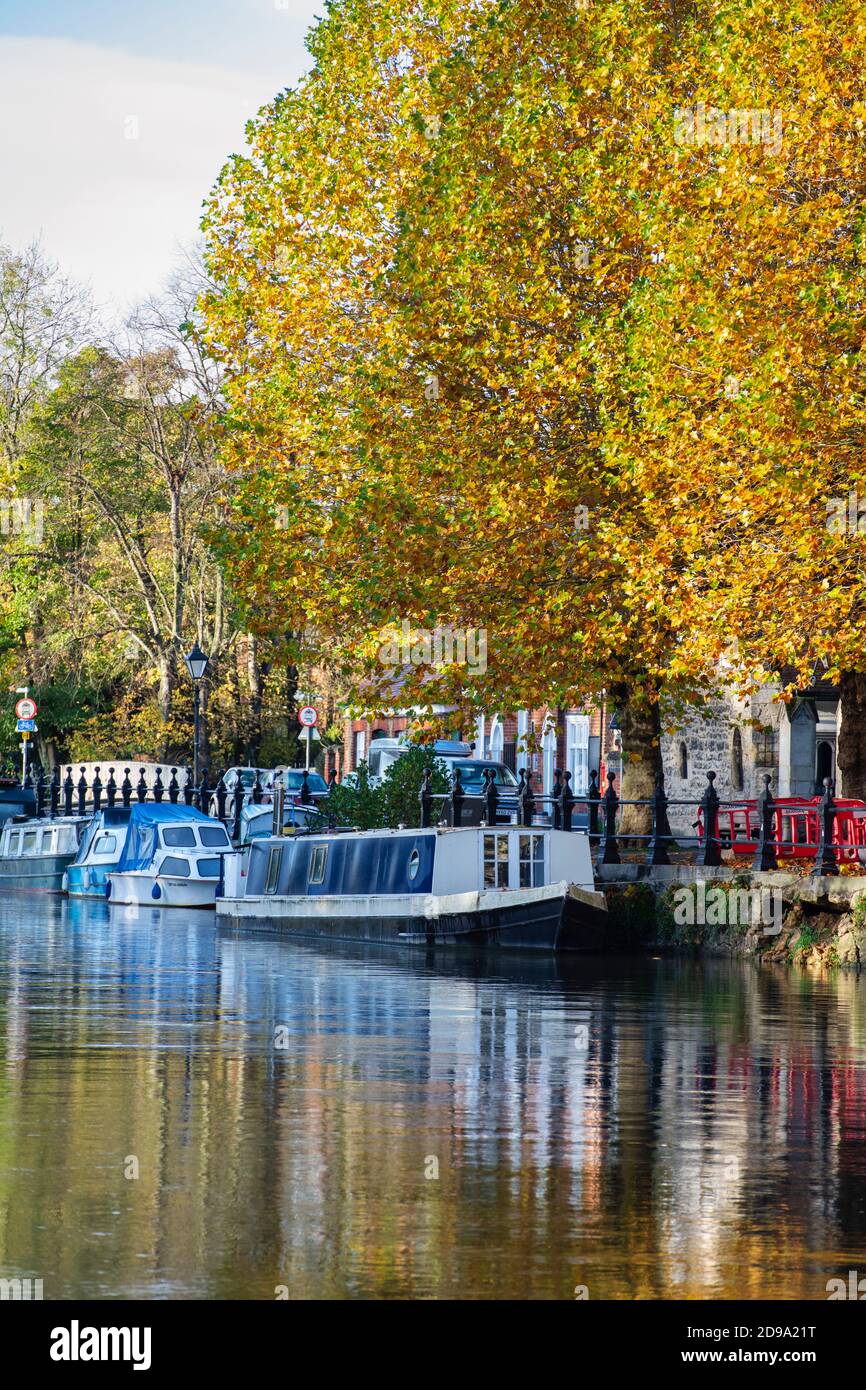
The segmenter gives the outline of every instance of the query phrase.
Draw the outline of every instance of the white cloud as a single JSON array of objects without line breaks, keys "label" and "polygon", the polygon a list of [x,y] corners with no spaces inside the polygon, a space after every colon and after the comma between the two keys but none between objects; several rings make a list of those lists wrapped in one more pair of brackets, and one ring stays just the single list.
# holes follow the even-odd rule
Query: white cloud
[{"label": "white cloud", "polygon": [[177,246],[196,237],[202,202],[228,155],[244,148],[244,122],[280,89],[297,78],[304,64],[300,53],[296,71],[260,73],[146,58],[65,40],[0,37],[0,70],[5,75],[0,92],[0,238],[16,247],[41,234],[47,251],[69,272],[91,282],[98,297],[123,307],[158,288],[175,259]]}]

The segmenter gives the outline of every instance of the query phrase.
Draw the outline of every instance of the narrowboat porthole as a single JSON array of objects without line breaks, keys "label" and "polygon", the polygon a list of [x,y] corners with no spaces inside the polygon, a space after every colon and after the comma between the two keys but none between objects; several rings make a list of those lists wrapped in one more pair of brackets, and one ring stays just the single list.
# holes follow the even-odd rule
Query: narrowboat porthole
[{"label": "narrowboat porthole", "polygon": [[309,884],[314,885],[323,883],[325,875],[325,867],[328,847],[326,846],[316,846],[313,851],[310,863]]},{"label": "narrowboat porthole", "polygon": [[409,856],[408,869],[408,877],[410,881],[414,880],[418,873],[420,864],[420,856],[418,850],[414,849]]},{"label": "narrowboat porthole", "polygon": [[270,848],[265,889],[266,893],[271,894],[275,892],[278,884],[280,867],[281,867],[283,850],[282,846]]}]

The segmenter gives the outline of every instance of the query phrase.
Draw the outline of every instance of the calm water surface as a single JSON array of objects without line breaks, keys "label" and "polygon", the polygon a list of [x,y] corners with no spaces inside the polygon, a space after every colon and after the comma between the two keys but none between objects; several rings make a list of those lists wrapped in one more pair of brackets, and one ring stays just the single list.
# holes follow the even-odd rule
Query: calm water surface
[{"label": "calm water surface", "polygon": [[236,937],[216,927],[213,914],[160,912],[6,894],[0,901],[0,1276],[43,1278],[45,1298],[273,1298],[280,1285],[293,1297],[573,1298],[579,1284],[595,1298],[825,1297],[828,1278],[866,1265],[866,985],[851,976],[824,978],[727,963],[620,959],[482,965],[383,948],[324,947]]}]

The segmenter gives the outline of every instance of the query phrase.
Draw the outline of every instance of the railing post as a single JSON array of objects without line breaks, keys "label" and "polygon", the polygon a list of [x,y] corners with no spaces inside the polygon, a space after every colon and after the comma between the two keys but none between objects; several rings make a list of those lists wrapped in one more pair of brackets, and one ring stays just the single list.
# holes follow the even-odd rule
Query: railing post
[{"label": "railing post", "polygon": [[312,804],[313,798],[309,786],[308,778],[309,774],[307,768],[302,771],[302,781],[299,793],[299,800],[300,804],[307,806]]},{"label": "railing post", "polygon": [[[599,842],[599,805],[601,796],[597,781],[599,773],[593,769],[590,773],[590,788],[587,796],[589,839],[591,848],[597,846]],[[570,773],[566,773],[567,778]]]},{"label": "railing post", "polygon": [[131,769],[125,767],[124,772],[124,777],[121,786],[121,795],[124,808],[130,807],[132,792],[132,786],[129,774]]},{"label": "railing post", "polygon": [[52,771],[50,789],[50,814],[52,819],[57,816],[59,809],[60,792],[61,788],[60,783],[60,773],[59,768],[56,764]]},{"label": "railing post", "polygon": [[568,770],[563,771],[563,784],[561,794],[561,829],[566,832],[572,832],[573,808],[575,798],[571,786],[572,773]]},{"label": "railing post", "polygon": [[72,776],[72,767],[67,765],[67,774],[63,784],[64,806],[64,816],[72,816],[73,812],[73,806],[74,784]]},{"label": "railing post", "polygon": [[36,786],[36,813],[37,819],[42,819],[45,815],[46,793],[46,779],[44,770],[40,770]]},{"label": "railing post", "polygon": [[665,793],[663,773],[657,773],[655,781],[655,789],[652,804],[652,834],[649,842],[646,862],[648,866],[667,865],[671,863],[667,848],[669,840],[667,832],[667,808],[668,800]]},{"label": "railing post", "polygon": [[220,821],[224,822],[226,814],[227,791],[224,782],[224,773],[221,771],[216,787],[216,792],[217,814]]},{"label": "railing post", "polygon": [[236,844],[239,844],[241,832],[241,816],[244,799],[244,793],[242,784],[239,779],[235,786],[233,794],[233,813],[232,838]]},{"label": "railing post", "polygon": [[751,868],[757,871],[766,871],[778,869],[778,865],[775,842],[775,804],[770,789],[771,775],[763,775],[764,789],[758,800],[757,807],[759,822],[759,833],[755,856]]},{"label": "railing post", "polygon": [[263,792],[261,787],[258,769],[256,769],[251,794],[251,800],[254,805],[259,805],[262,801]]},{"label": "railing post", "polygon": [[337,785],[337,778],[336,769],[332,768],[329,774],[327,802],[328,828],[333,829],[336,824],[336,815],[333,798],[334,790]]},{"label": "railing post", "polygon": [[202,769],[201,780],[197,793],[197,805],[199,810],[205,815],[209,815],[210,791],[208,771],[206,767]]},{"label": "railing post", "polygon": [[162,771],[161,767],[157,767],[155,773],[155,778],[153,790],[153,798],[156,803],[162,803],[164,792],[164,788],[162,780]]},{"label": "railing post", "polygon": [[113,766],[109,768],[109,775],[106,787],[106,795],[107,805],[109,809],[113,809],[115,805],[117,794],[117,786],[115,778],[115,769]]},{"label": "railing post", "polygon": [[189,767],[184,768],[185,780],[182,793],[185,806],[193,806],[194,790],[191,773]]},{"label": "railing post", "polygon": [[521,773],[522,783],[518,793],[519,811],[519,823],[525,826],[532,826],[535,808],[535,800],[531,783],[532,774],[530,769],[523,769]]},{"label": "railing post", "polygon": [[180,792],[179,785],[177,779],[177,768],[172,766],[170,780],[168,790],[169,802],[172,804],[177,804]]},{"label": "railing post", "polygon": [[460,828],[462,824],[463,808],[465,798],[462,783],[461,773],[459,767],[454,771],[451,800],[452,816],[452,827]]},{"label": "railing post", "polygon": [[554,772],[554,782],[552,792],[552,828],[557,829],[561,828],[562,813],[561,808],[562,784],[562,770],[557,768]]},{"label": "railing post", "polygon": [[820,805],[819,841],[811,876],[834,876],[839,874],[837,852],[834,842],[835,802],[833,795],[833,783],[828,776],[823,783],[825,789]]},{"label": "railing post", "polygon": [[93,809],[95,815],[101,810],[101,803],[103,786],[100,775],[100,767],[96,767],[94,771],[94,779],[92,785]]},{"label": "railing post", "polygon": [[616,836],[616,818],[619,805],[619,799],[614,788],[615,773],[608,773],[608,789],[604,798],[604,831],[599,848],[597,862],[599,866],[606,864],[617,864],[621,863]]},{"label": "railing post", "polygon": [[147,783],[143,766],[140,770],[139,781],[136,790],[136,795],[139,803],[144,803],[147,798]]},{"label": "railing post", "polygon": [[80,770],[81,774],[77,786],[77,814],[84,817],[86,805],[87,783],[85,775],[85,767],[81,766]]},{"label": "railing post", "polygon": [[497,825],[497,805],[499,799],[495,781],[495,775],[492,769],[487,769],[485,773],[487,783],[484,795],[486,823],[491,827]]},{"label": "railing post", "polygon": [[424,771],[419,795],[420,809],[420,828],[429,828],[431,823],[431,809],[432,803],[431,782],[432,774],[429,768]]},{"label": "railing post", "polygon": [[719,797],[714,787],[716,772],[707,772],[708,786],[700,803],[703,816],[704,840],[698,858],[698,864],[708,867],[716,867],[722,865],[721,848],[718,823],[719,811]]}]

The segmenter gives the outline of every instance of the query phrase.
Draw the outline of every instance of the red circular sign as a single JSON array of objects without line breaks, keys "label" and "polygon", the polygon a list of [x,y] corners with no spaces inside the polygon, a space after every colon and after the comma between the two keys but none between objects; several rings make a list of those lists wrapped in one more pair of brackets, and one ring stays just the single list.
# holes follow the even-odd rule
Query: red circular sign
[{"label": "red circular sign", "polygon": [[37,711],[37,706],[35,701],[29,697],[20,699],[15,706],[16,715],[19,720],[30,720],[36,717]]},{"label": "red circular sign", "polygon": [[312,727],[317,723],[318,717],[317,711],[314,707],[309,706],[300,708],[298,714],[298,719],[302,726],[307,727]]}]

